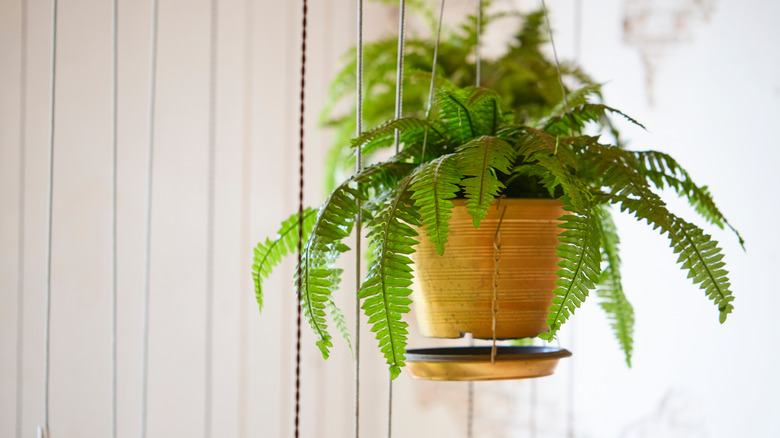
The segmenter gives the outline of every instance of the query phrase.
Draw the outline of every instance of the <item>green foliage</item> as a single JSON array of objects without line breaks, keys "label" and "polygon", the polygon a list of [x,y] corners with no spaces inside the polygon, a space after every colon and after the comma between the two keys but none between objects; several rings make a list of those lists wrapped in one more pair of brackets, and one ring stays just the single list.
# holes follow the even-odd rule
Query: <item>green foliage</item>
[{"label": "green foliage", "polygon": [[360,288],[358,298],[364,300],[362,306],[386,360],[389,366],[391,378],[396,378],[405,364],[405,349],[408,332],[408,324],[402,320],[402,314],[409,312],[412,277],[412,260],[407,256],[414,252],[413,245],[418,243],[414,237],[418,235],[410,225],[419,225],[419,215],[410,201],[411,174],[400,182],[390,194],[386,202],[382,202],[372,220],[368,223],[370,244],[372,255],[366,278]]},{"label": "green foliage", "polygon": [[631,367],[631,358],[633,350],[633,336],[634,316],[633,307],[628,301],[623,290],[620,271],[621,261],[619,255],[619,237],[610,212],[606,209],[602,209],[600,227],[602,254],[602,263],[604,267],[601,273],[597,290],[597,295],[600,300],[599,305],[606,313],[619,344],[625,355],[627,365]]},{"label": "green foliage", "polygon": [[[281,263],[282,258],[297,250],[298,242],[299,214],[297,213],[283,222],[274,240],[266,238],[265,242],[258,243],[254,251],[254,261],[252,269],[256,297],[260,312],[263,307],[263,300],[262,279],[268,277],[275,266]],[[307,240],[315,221],[316,210],[307,207],[303,213],[303,240]]]},{"label": "green foliage", "polygon": [[451,212],[454,205],[449,199],[455,198],[459,190],[458,184],[462,177],[453,155],[449,154],[440,157],[424,165],[413,181],[411,188],[413,192],[412,197],[421,217],[421,221],[431,241],[435,246],[438,253],[443,255],[449,229],[448,221],[451,217]]},{"label": "green foliage", "polygon": [[351,182],[347,181],[337,188],[319,210],[314,226],[303,252],[301,262],[296,271],[296,283],[299,289],[299,298],[303,315],[317,337],[316,343],[324,358],[328,357],[332,338],[327,329],[325,314],[326,304],[333,301],[331,295],[340,281],[341,269],[335,268],[335,261],[340,254],[350,250],[342,241],[350,234],[358,211],[357,200],[365,198],[360,192],[350,187]]},{"label": "green foliage", "polygon": [[585,155],[594,173],[602,176],[602,184],[610,189],[607,198],[609,202],[620,206],[621,210],[631,212],[638,220],[644,220],[655,229],[658,229],[670,239],[670,243],[675,253],[679,254],[678,262],[682,269],[688,270],[690,278],[704,290],[707,297],[711,299],[718,308],[720,322],[723,323],[734,308],[731,303],[734,299],[722,260],[723,255],[716,242],[699,228],[669,212],[665,204],[658,195],[651,191],[646,177],[636,169],[641,169],[641,165],[632,154],[615,147],[594,143],[589,145]]},{"label": "green foliage", "polygon": [[557,239],[562,243],[557,247],[560,260],[557,265],[562,268],[556,272],[559,278],[556,282],[557,287],[554,291],[555,296],[549,309],[547,323],[551,331],[538,335],[542,339],[551,341],[561,326],[585,300],[590,290],[594,289],[600,273],[600,233],[599,218],[594,208],[578,209],[565,203],[568,199],[564,198],[564,209],[571,213],[559,218],[565,222],[559,225],[564,230]]},{"label": "green foliage", "polygon": [[460,171],[464,177],[460,182],[465,191],[467,212],[472,215],[474,227],[479,227],[481,220],[486,217],[490,204],[505,186],[498,178],[496,171],[506,174],[511,174],[511,166],[514,159],[515,151],[509,143],[496,137],[488,136],[483,136],[462,145],[457,149],[458,153]]}]

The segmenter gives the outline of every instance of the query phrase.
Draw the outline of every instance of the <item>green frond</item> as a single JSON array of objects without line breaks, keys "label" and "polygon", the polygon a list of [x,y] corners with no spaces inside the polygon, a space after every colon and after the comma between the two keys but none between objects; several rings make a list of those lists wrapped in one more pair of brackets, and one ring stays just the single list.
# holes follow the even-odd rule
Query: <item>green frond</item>
[{"label": "green frond", "polygon": [[575,176],[576,167],[576,159],[567,144],[545,132],[528,128],[527,134],[519,144],[518,148],[519,154],[523,159],[523,163],[535,163],[547,170],[554,179],[543,181],[547,189],[552,193],[559,184],[566,195],[577,209],[583,209],[590,205],[591,201],[590,188],[584,183],[582,179]]},{"label": "green frond", "polygon": [[689,273],[688,277],[701,287],[718,308],[720,323],[724,322],[733,309],[732,303],[734,299],[722,260],[723,254],[715,241],[696,226],[687,222],[668,211],[665,204],[658,195],[651,191],[642,174],[636,170],[640,166],[632,154],[615,147],[593,144],[589,150],[591,162],[595,172],[603,174],[603,184],[611,189],[609,201],[620,206],[621,210],[630,212],[638,219],[647,221],[654,229],[658,229],[669,238],[674,252],[680,254],[678,261]]},{"label": "green frond", "polygon": [[623,290],[620,271],[621,261],[619,255],[619,237],[610,212],[606,209],[601,209],[601,227],[600,231],[601,237],[602,259],[605,266],[600,276],[596,293],[600,300],[599,305],[606,313],[612,329],[619,344],[625,355],[626,362],[630,368],[633,348],[634,314],[633,307],[628,301]]},{"label": "green frond", "polygon": [[[557,237],[561,245],[557,246],[560,269],[556,272],[559,278],[556,282],[557,287],[554,291],[553,303],[548,310],[548,317],[547,321],[550,331],[538,335],[541,339],[552,341],[560,328],[581,305],[585,300],[590,290],[594,289],[599,278],[601,257],[600,248],[599,218],[597,212],[591,208],[577,210],[570,204],[563,207],[571,213],[559,218],[564,222],[558,226],[565,230]],[[563,203],[567,204],[568,199],[564,198]]]},{"label": "green frond", "polygon": [[350,187],[352,181],[348,180],[338,187],[330,196],[319,210],[310,235],[304,250],[301,262],[296,271],[296,285],[299,285],[302,314],[314,332],[317,339],[316,343],[324,358],[328,357],[332,338],[328,331],[325,315],[326,304],[333,300],[331,295],[340,281],[341,270],[335,267],[335,261],[340,254],[348,251],[349,247],[342,243],[343,239],[350,235],[358,211],[357,206],[357,199],[365,199],[363,193]]},{"label": "green frond", "polygon": [[456,144],[463,144],[476,136],[475,121],[472,116],[469,106],[469,96],[459,90],[451,91],[444,91],[436,92],[435,104],[439,111],[439,118],[444,124],[446,131],[451,134]]},{"label": "green frond", "polygon": [[744,250],[744,241],[740,234],[728,221],[717,207],[707,187],[696,185],[686,170],[667,154],[655,151],[632,152],[638,164],[637,171],[648,178],[654,186],[660,189],[667,187],[672,188],[680,196],[686,198],[698,214],[712,224],[722,229],[724,225],[729,227],[737,237]]},{"label": "green frond", "polygon": [[568,136],[575,132],[580,132],[588,122],[598,122],[609,113],[617,114],[642,129],[646,129],[642,124],[624,113],[616,109],[603,104],[598,104],[586,103],[572,108],[570,113],[563,113],[549,119],[544,126],[544,130],[552,135],[563,135]]},{"label": "green frond", "polygon": [[327,307],[330,312],[331,317],[337,329],[341,334],[349,349],[352,355],[354,356],[354,353],[351,342],[351,338],[344,314],[335,304],[331,296],[327,303]]},{"label": "green frond", "polygon": [[512,146],[505,141],[493,136],[482,136],[460,146],[457,150],[458,165],[464,177],[460,182],[465,192],[467,210],[472,216],[475,228],[479,226],[481,220],[485,218],[490,204],[505,186],[498,178],[496,172],[510,174],[512,164],[515,158],[515,152]]},{"label": "green frond", "polygon": [[418,243],[414,237],[418,235],[410,225],[419,225],[419,217],[410,200],[410,188],[413,175],[409,175],[400,182],[390,194],[388,201],[381,204],[368,225],[368,237],[371,250],[371,260],[366,277],[359,291],[358,298],[364,301],[362,306],[389,367],[391,378],[396,378],[405,364],[405,347],[407,342],[408,324],[402,320],[402,314],[409,312],[412,277],[412,260],[407,256],[414,252],[413,245]]},{"label": "green frond", "polygon": [[[252,268],[252,274],[255,286],[256,297],[260,311],[262,311],[263,299],[262,280],[270,275],[274,267],[281,263],[282,258],[297,250],[298,242],[299,216],[298,212],[283,222],[274,240],[266,238],[265,242],[259,242],[254,250],[254,260]],[[316,209],[306,208],[303,213],[303,240],[307,240],[316,218]]]},{"label": "green frond", "polygon": [[425,164],[412,181],[411,189],[413,193],[411,197],[420,214],[422,224],[426,229],[430,240],[435,246],[437,251],[440,255],[444,253],[444,248],[449,230],[448,222],[451,217],[451,212],[454,205],[449,199],[455,198],[460,189],[458,185],[461,179],[460,171],[457,166],[457,161],[452,153]]}]

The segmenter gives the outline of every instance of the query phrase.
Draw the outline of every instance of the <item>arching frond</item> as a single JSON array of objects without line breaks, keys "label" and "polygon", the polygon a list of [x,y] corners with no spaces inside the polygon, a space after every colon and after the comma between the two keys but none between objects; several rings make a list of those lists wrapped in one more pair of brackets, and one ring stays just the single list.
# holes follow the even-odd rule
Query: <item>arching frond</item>
[{"label": "arching frond", "polygon": [[560,185],[573,206],[579,209],[587,208],[591,201],[590,189],[581,179],[576,177],[573,173],[576,168],[576,161],[574,156],[567,145],[556,138],[542,131],[528,128],[527,134],[518,145],[519,155],[523,157],[525,163],[535,163],[547,170],[549,174],[548,179],[544,181],[545,186],[552,194],[556,186]]},{"label": "arching frond", "polygon": [[474,226],[478,227],[482,219],[486,217],[490,204],[504,186],[499,180],[496,174],[497,171],[506,174],[510,174],[512,164],[515,158],[515,151],[509,143],[496,137],[484,136],[473,140],[461,146],[457,150],[458,165],[464,177],[460,182],[465,192],[467,211],[472,215]]},{"label": "arching frond", "polygon": [[563,135],[568,136],[581,131],[588,122],[598,122],[609,113],[617,114],[642,129],[646,129],[642,124],[619,110],[603,104],[598,104],[586,103],[572,108],[570,113],[566,113],[560,114],[547,120],[544,126],[544,131],[552,135]]},{"label": "arching frond", "polygon": [[408,255],[414,252],[413,245],[418,243],[414,237],[418,235],[410,225],[419,225],[419,216],[410,201],[410,188],[413,175],[402,179],[388,197],[388,201],[381,204],[368,225],[369,231],[368,235],[371,252],[371,259],[366,278],[360,288],[358,296],[363,302],[362,306],[382,351],[389,366],[391,378],[396,378],[405,364],[405,347],[407,342],[408,324],[402,320],[402,314],[409,312],[412,277],[412,262]]},{"label": "arching frond", "polygon": [[[557,272],[559,278],[556,282],[557,287],[554,291],[553,303],[548,310],[548,317],[547,321],[550,331],[538,335],[541,339],[552,341],[562,325],[586,299],[590,290],[594,289],[600,273],[600,233],[599,218],[596,211],[591,208],[577,210],[571,204],[563,206],[570,214],[565,215],[561,218],[564,222],[558,226],[565,229],[557,238],[562,243],[557,247],[558,251],[557,255],[562,260],[557,263],[560,268]],[[565,205],[569,199],[563,198]]]},{"label": "arching frond", "polygon": [[600,276],[596,292],[600,300],[599,305],[606,313],[612,329],[619,344],[625,355],[626,362],[630,368],[633,348],[634,314],[633,308],[626,298],[623,290],[620,271],[621,261],[618,253],[620,240],[610,212],[606,209],[601,209],[600,215],[602,258],[604,268]]},{"label": "arching frond", "polygon": [[631,154],[616,147],[594,144],[589,147],[589,155],[594,171],[603,175],[603,185],[610,187],[609,201],[620,206],[621,210],[630,212],[640,220],[646,220],[654,229],[658,229],[669,238],[674,252],[679,254],[678,263],[689,272],[688,276],[705,291],[706,296],[712,300],[718,308],[720,323],[724,322],[733,309],[732,302],[734,298],[730,289],[730,283],[722,261],[723,255],[716,242],[695,225],[689,223],[669,212],[661,198],[651,191],[644,178],[637,170],[639,165]]},{"label": "arching frond", "polygon": [[340,254],[348,251],[349,247],[342,243],[343,239],[350,235],[357,213],[357,199],[364,199],[364,195],[350,186],[351,181],[347,181],[338,187],[320,208],[304,250],[302,260],[296,271],[296,284],[300,285],[300,299],[303,316],[311,327],[317,339],[316,343],[324,358],[328,357],[332,344],[325,317],[325,305],[332,300],[331,294],[336,288],[340,280],[341,269],[335,268],[335,261]]},{"label": "arching frond", "polygon": [[327,307],[330,312],[331,317],[337,329],[341,334],[349,349],[354,356],[354,353],[351,342],[351,338],[344,314],[335,304],[331,296],[327,303]]},{"label": "arching frond", "polygon": [[[269,237],[263,242],[259,242],[254,250],[254,262],[252,266],[252,274],[255,286],[255,293],[259,308],[262,313],[263,299],[262,280],[270,275],[274,267],[281,263],[282,258],[297,250],[298,243],[299,215],[296,213],[283,222],[273,241]],[[313,226],[316,216],[316,209],[306,208],[303,213],[303,241],[307,240]]]},{"label": "arching frond", "polygon": [[458,185],[461,179],[461,175],[457,165],[457,159],[453,154],[449,154],[425,164],[412,181],[411,189],[413,193],[411,198],[418,209],[423,224],[431,241],[440,255],[444,253],[444,248],[449,230],[448,222],[451,217],[451,211],[454,206],[450,199],[455,198],[460,189]]},{"label": "arching frond", "polygon": [[679,196],[685,197],[698,213],[709,222],[721,228],[725,225],[729,227],[737,237],[744,250],[744,241],[740,234],[727,220],[716,205],[706,186],[699,186],[695,184],[687,171],[678,164],[676,160],[667,154],[655,151],[642,151],[640,152],[632,152],[638,165],[637,171],[648,179],[659,189],[666,187],[673,188]]}]

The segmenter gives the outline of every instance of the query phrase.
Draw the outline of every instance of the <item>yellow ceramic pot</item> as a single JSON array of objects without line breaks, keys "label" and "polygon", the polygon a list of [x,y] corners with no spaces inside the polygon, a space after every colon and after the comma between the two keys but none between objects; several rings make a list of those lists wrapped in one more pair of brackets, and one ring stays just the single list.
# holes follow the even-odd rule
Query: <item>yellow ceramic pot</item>
[{"label": "yellow ceramic pot", "polygon": [[474,228],[471,216],[466,212],[465,201],[457,198],[450,223],[450,230],[444,254],[440,256],[422,229],[418,230],[421,236],[414,255],[416,280],[414,298],[415,312],[422,334],[427,337],[456,338],[471,332],[475,338],[493,338],[493,321],[494,241],[502,210],[506,208],[501,225],[501,241],[498,268],[498,310],[496,318],[496,337],[500,339],[533,337],[548,330],[546,323],[547,310],[552,303],[558,260],[555,247],[559,244],[556,236],[563,230],[557,226],[564,212],[560,201],[547,199],[503,199],[494,203],[479,228]]}]

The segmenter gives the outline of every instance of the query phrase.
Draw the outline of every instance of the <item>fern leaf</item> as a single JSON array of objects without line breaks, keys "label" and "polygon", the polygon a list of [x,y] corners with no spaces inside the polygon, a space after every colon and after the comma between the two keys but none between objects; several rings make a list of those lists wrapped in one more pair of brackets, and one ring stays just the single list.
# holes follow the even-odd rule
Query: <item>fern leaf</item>
[{"label": "fern leaf", "polygon": [[342,243],[343,239],[350,235],[357,213],[357,199],[365,199],[363,193],[350,187],[351,181],[348,180],[338,187],[320,208],[304,250],[301,262],[296,271],[296,282],[299,286],[302,313],[317,338],[316,343],[324,358],[329,357],[329,348],[332,347],[331,336],[328,331],[325,315],[326,304],[332,300],[331,294],[339,283],[341,270],[335,267],[335,261],[339,254],[348,251],[349,247]]},{"label": "fern leaf", "polygon": [[598,122],[605,117],[607,113],[611,113],[619,115],[633,124],[643,129],[646,129],[643,125],[631,117],[616,109],[603,104],[597,104],[585,103],[576,107],[572,108],[571,112],[562,114],[547,120],[544,126],[544,131],[552,135],[570,135],[574,132],[581,131],[588,122]]},{"label": "fern leaf", "polygon": [[412,182],[411,189],[413,193],[411,197],[421,216],[421,220],[431,241],[440,255],[444,253],[444,248],[449,230],[448,222],[451,217],[451,212],[454,205],[449,199],[455,198],[459,189],[458,184],[461,178],[454,155],[449,154],[427,163],[416,176]]},{"label": "fern leaf", "polygon": [[667,154],[655,151],[632,152],[639,164],[637,171],[645,176],[659,189],[666,187],[672,188],[680,196],[686,198],[697,213],[712,224],[722,229],[726,225],[731,229],[738,239],[744,250],[744,240],[736,229],[731,225],[718,208],[706,186],[699,186],[694,183],[688,172],[677,163],[672,157]]},{"label": "fern leaf", "polygon": [[[252,274],[255,286],[255,292],[260,312],[262,311],[263,303],[263,299],[262,280],[270,275],[274,267],[281,263],[282,258],[297,250],[298,242],[299,214],[296,213],[283,222],[274,240],[266,238],[265,242],[259,242],[254,250],[254,262],[252,268]],[[316,210],[311,208],[306,208],[303,213],[303,240],[307,240],[314,223]]]},{"label": "fern leaf", "polygon": [[410,188],[413,175],[409,175],[401,181],[390,195],[392,200],[383,203],[368,225],[370,231],[368,235],[372,261],[369,266],[366,278],[360,288],[358,298],[364,301],[362,306],[389,367],[391,378],[396,378],[405,364],[405,347],[407,342],[408,324],[402,320],[402,314],[409,312],[412,277],[412,262],[408,255],[414,252],[413,245],[419,243],[413,238],[418,235],[410,225],[419,225],[419,216],[410,201]]},{"label": "fern leaf", "polygon": [[460,146],[457,150],[459,160],[458,165],[464,177],[459,184],[465,189],[467,211],[472,215],[474,227],[479,227],[481,220],[485,218],[490,204],[504,186],[497,177],[496,170],[505,174],[510,174],[512,163],[515,158],[515,151],[509,143],[496,137],[488,136],[483,136]]},{"label": "fern leaf", "polygon": [[725,322],[727,315],[734,310],[731,303],[734,299],[722,260],[723,254],[715,241],[696,226],[687,222],[668,211],[664,202],[649,188],[644,177],[636,170],[639,166],[630,153],[615,147],[594,144],[589,147],[594,170],[601,172],[604,176],[603,184],[611,188],[610,202],[620,205],[621,210],[628,211],[641,220],[646,220],[654,229],[658,229],[669,238],[674,252],[680,254],[678,261],[689,273],[689,277],[704,290],[707,297],[711,299],[718,308],[720,323]]},{"label": "fern leaf", "polygon": [[436,95],[435,104],[439,110],[439,117],[444,123],[446,127],[446,132],[451,133],[456,144],[462,144],[475,137],[475,130],[474,123],[468,102],[468,98],[457,91],[439,91]]},{"label": "fern leaf", "polygon": [[[566,229],[557,237],[561,244],[557,247],[558,251],[557,255],[562,260],[557,263],[560,268],[557,272],[559,278],[556,282],[557,287],[554,291],[553,303],[548,310],[548,317],[547,321],[550,331],[538,335],[541,339],[552,341],[562,325],[586,299],[590,290],[594,289],[600,273],[600,244],[599,219],[595,211],[590,208],[579,211],[569,204],[563,208],[571,213],[559,219],[565,221],[558,226]],[[564,198],[564,203],[568,203],[568,199]]]},{"label": "fern leaf", "polygon": [[535,163],[544,168],[554,177],[554,181],[545,181],[545,185],[552,194],[556,186],[561,185],[566,195],[577,209],[585,209],[591,202],[590,188],[583,183],[581,178],[576,178],[573,173],[576,168],[576,159],[566,143],[561,143],[559,138],[555,138],[545,132],[533,129],[527,129],[528,133],[519,144],[519,155],[524,156],[524,163]]},{"label": "fern leaf", "polygon": [[352,347],[350,334],[349,331],[344,314],[335,304],[331,296],[327,303],[327,307],[330,313],[332,319],[337,329],[341,334],[349,349],[351,354],[352,354],[354,358],[354,352]]},{"label": "fern leaf", "polygon": [[620,270],[621,261],[618,254],[619,237],[609,210],[601,209],[601,219],[602,259],[605,266],[599,280],[599,286],[596,292],[600,300],[599,305],[607,315],[618,342],[625,355],[626,362],[630,368],[633,348],[634,314],[633,308],[625,296],[622,285]]}]

